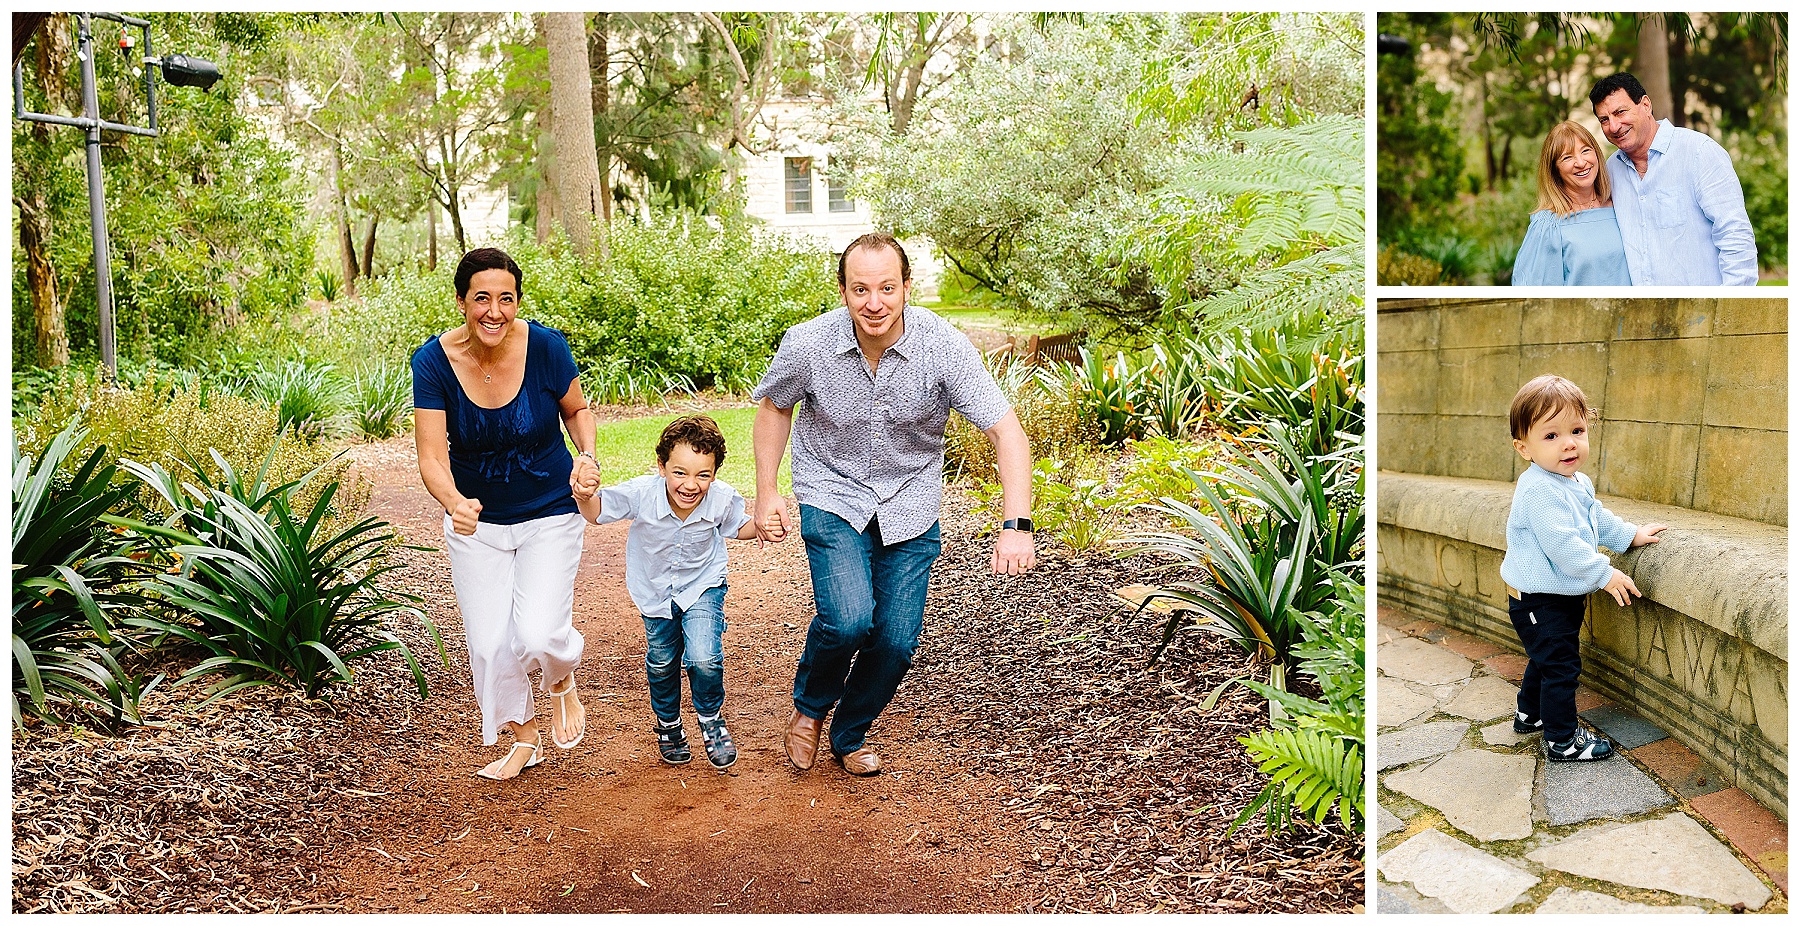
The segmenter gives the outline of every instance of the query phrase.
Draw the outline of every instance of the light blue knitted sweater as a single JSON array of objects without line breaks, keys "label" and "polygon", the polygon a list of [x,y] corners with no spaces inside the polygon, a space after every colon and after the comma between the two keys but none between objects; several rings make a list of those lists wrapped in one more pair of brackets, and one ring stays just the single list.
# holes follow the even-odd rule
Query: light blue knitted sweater
[{"label": "light blue knitted sweater", "polygon": [[1519,591],[1583,596],[1604,588],[1613,568],[1608,557],[1598,551],[1600,545],[1619,553],[1629,549],[1638,529],[1602,507],[1586,474],[1566,477],[1554,474],[1533,463],[1518,479],[1507,525],[1507,548],[1500,570],[1506,583]]}]

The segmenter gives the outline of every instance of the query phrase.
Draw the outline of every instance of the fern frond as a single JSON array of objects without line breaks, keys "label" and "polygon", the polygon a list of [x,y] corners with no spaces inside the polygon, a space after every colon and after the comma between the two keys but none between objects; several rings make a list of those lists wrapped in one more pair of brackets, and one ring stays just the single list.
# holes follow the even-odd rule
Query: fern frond
[{"label": "fern frond", "polygon": [[1267,807],[1270,830],[1280,830],[1291,824],[1294,813],[1310,817],[1317,826],[1335,809],[1347,829],[1360,834],[1364,828],[1363,771],[1362,750],[1349,742],[1315,730],[1268,730],[1240,739],[1263,773],[1270,775],[1270,781],[1237,818],[1227,832],[1234,832],[1259,809]]}]

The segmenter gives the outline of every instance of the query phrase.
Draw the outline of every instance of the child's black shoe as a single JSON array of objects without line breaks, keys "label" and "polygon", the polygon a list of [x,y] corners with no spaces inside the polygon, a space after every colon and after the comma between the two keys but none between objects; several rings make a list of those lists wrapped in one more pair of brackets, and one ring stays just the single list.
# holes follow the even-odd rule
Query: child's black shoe
[{"label": "child's black shoe", "polygon": [[1577,728],[1572,738],[1562,742],[1546,742],[1546,754],[1549,761],[1560,762],[1598,761],[1611,757],[1614,753],[1613,745],[1605,737],[1592,734],[1583,729]]},{"label": "child's black shoe", "polygon": [[1517,734],[1524,735],[1541,732],[1543,727],[1543,722],[1541,718],[1532,718],[1524,712],[1520,711],[1515,713],[1512,730]]},{"label": "child's black shoe", "polygon": [[710,763],[717,769],[723,770],[733,764],[738,756],[735,746],[721,716],[709,720],[703,717],[699,719],[704,745]]},{"label": "child's black shoe", "polygon": [[687,764],[691,759],[691,753],[685,737],[684,728],[678,720],[674,726],[663,726],[659,721],[656,730],[659,751],[662,761],[669,764]]}]

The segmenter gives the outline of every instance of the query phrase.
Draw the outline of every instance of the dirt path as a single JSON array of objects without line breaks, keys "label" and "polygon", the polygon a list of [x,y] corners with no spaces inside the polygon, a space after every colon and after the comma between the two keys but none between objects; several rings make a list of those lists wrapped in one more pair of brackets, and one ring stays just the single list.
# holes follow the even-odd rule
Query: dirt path
[{"label": "dirt path", "polygon": [[[333,865],[346,911],[459,912],[1011,912],[1027,904],[1016,879],[1018,845],[998,825],[1007,782],[957,766],[916,729],[905,709],[884,714],[872,737],[889,770],[874,779],[856,779],[828,760],[804,774],[788,766],[779,739],[791,704],[792,676],[812,608],[808,574],[800,544],[733,543],[726,642],[727,712],[741,757],[727,774],[707,766],[691,716],[684,716],[697,759],[685,768],[665,766],[656,755],[643,667],[644,631],[622,581],[626,524],[589,528],[577,587],[575,623],[587,640],[580,680],[588,713],[588,738],[572,752],[549,749],[547,761],[512,782],[495,783],[471,777],[497,750],[479,744],[478,721],[446,561],[441,553],[418,553],[397,578],[425,595],[451,654],[451,667],[432,670],[433,697],[412,712],[411,727],[382,737],[394,745],[361,769],[368,809],[345,815]],[[414,543],[441,545],[441,513],[422,489],[407,442],[389,442],[356,452],[375,488],[371,512],[395,522]]]}]

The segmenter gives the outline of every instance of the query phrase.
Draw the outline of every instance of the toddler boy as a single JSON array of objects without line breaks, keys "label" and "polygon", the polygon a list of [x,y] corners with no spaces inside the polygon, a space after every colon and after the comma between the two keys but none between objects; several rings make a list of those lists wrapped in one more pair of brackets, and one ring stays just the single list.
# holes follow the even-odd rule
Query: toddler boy
[{"label": "toddler boy", "polygon": [[1598,502],[1590,479],[1578,471],[1588,456],[1588,408],[1584,394],[1574,383],[1555,375],[1543,375],[1522,386],[1510,406],[1510,424],[1514,449],[1532,465],[1519,477],[1507,525],[1507,548],[1500,571],[1509,588],[1509,616],[1529,659],[1518,697],[1514,731],[1523,734],[1542,729],[1548,761],[1559,762],[1601,760],[1614,754],[1611,742],[1578,727],[1575,697],[1581,668],[1578,639],[1588,594],[1604,589],[1623,607],[1639,592],[1631,578],[1614,568],[1598,546],[1617,551],[1659,541],[1662,523],[1637,528],[1612,514]]},{"label": "toddler boy", "polygon": [[657,473],[634,478],[616,486],[599,488],[597,476],[573,491],[583,517],[598,524],[631,518],[626,550],[626,585],[644,620],[647,641],[646,668],[660,757],[669,764],[685,764],[691,757],[681,719],[681,664],[687,668],[692,706],[697,715],[707,757],[715,768],[726,769],[736,760],[736,748],[722,718],[724,695],[722,656],[727,566],[726,538],[755,539],[758,534],[740,493],[715,476],[726,457],[725,439],[716,422],[705,414],[677,418],[664,429],[656,447]]}]

